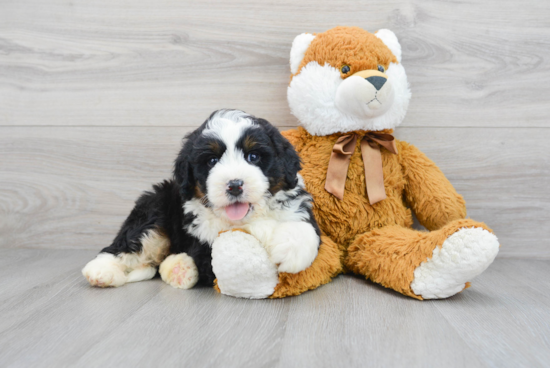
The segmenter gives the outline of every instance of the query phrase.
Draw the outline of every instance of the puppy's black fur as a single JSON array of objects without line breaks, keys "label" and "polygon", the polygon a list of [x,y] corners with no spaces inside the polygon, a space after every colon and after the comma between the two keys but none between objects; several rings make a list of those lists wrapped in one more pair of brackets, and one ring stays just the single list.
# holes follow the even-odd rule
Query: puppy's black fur
[{"label": "puppy's black fur", "polygon": [[[188,231],[196,217],[190,213],[185,214],[183,208],[186,201],[207,195],[206,181],[211,167],[209,163],[211,159],[221,157],[226,148],[222,140],[202,135],[208,123],[217,112],[214,112],[200,127],[185,137],[183,146],[175,162],[173,178],[153,186],[153,191],[146,192],[137,200],[134,208],[123,224],[119,232],[110,246],[105,248],[101,252],[117,255],[123,253],[139,253],[142,249],[140,238],[150,230],[156,230],[170,239],[170,254],[186,253],[193,258],[199,273],[198,285],[212,285],[215,278],[211,264],[211,245],[191,235]],[[271,194],[295,188],[297,184],[297,174],[301,167],[299,157],[292,146],[275,127],[265,120],[250,116],[260,128],[246,130],[237,145],[245,155],[253,151],[262,157],[257,164],[269,181]],[[310,221],[319,236],[319,229],[308,204],[304,202],[299,209],[309,214]],[[280,201],[282,205],[295,198],[288,197]],[[301,188],[295,196],[308,195]],[[204,206],[210,205],[206,199]]]}]

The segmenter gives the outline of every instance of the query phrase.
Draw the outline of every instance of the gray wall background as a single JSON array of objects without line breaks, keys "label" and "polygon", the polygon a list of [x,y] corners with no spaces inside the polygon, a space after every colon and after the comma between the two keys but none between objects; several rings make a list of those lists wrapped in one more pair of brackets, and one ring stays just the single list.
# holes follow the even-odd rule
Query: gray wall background
[{"label": "gray wall background", "polygon": [[485,222],[495,230],[503,245],[499,256],[550,259],[550,155],[547,148],[550,137],[549,109],[550,73],[550,2],[541,0],[509,1],[491,0],[483,1],[379,0],[361,1],[236,1],[130,0],[126,1],[2,0],[0,4],[0,247],[76,249],[99,249],[109,244],[140,192],[170,175],[171,166],[184,134],[203,122],[213,110],[223,107],[239,108],[269,120],[284,129],[297,125],[286,104],[286,88],[289,78],[288,56],[293,36],[303,32],[321,32],[337,25],[356,25],[371,31],[387,27],[397,33],[403,48],[403,61],[414,94],[404,124],[395,131],[397,137],[415,144],[434,160],[468,202],[468,216]]}]

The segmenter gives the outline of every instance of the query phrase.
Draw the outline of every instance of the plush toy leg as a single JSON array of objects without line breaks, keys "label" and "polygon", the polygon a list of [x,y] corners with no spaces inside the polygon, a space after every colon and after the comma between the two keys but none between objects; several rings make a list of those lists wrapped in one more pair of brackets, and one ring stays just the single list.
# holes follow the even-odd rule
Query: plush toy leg
[{"label": "plush toy leg", "polygon": [[468,282],[481,273],[490,265],[498,253],[499,245],[497,238],[485,224],[467,219],[453,221],[442,228],[431,232],[422,232],[398,226],[385,227],[358,236],[348,249],[348,254],[345,264],[351,271],[365,276],[375,282],[417,299],[447,298],[470,286]]},{"label": "plush toy leg", "polygon": [[329,237],[321,236],[321,243],[318,254],[311,266],[297,274],[285,273],[279,273],[279,282],[270,298],[280,298],[302,294],[304,292],[318,287],[331,281],[332,278],[342,272],[342,261],[341,253],[337,245]]},{"label": "plush toy leg", "polygon": [[278,282],[278,275],[277,268],[270,260],[267,252],[255,237],[239,230],[221,233],[212,245],[212,263],[213,271],[216,276],[215,288],[224,294],[242,298],[259,299],[269,297],[273,292]]}]

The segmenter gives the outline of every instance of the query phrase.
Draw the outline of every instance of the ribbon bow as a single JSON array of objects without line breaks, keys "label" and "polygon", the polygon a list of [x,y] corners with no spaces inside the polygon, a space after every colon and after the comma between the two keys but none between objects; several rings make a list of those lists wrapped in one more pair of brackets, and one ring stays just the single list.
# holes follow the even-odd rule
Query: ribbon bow
[{"label": "ribbon bow", "polygon": [[[382,163],[380,148],[382,146],[392,153],[397,155],[397,150],[394,137],[390,134],[385,133],[367,132],[362,138],[360,142],[365,174],[366,188],[370,204],[372,205],[385,199],[386,195],[384,187],[384,183]],[[360,136],[354,133],[339,137],[334,146],[329,163],[327,172],[325,189],[342,201],[344,194],[346,177],[351,157],[355,150],[357,140]]]}]

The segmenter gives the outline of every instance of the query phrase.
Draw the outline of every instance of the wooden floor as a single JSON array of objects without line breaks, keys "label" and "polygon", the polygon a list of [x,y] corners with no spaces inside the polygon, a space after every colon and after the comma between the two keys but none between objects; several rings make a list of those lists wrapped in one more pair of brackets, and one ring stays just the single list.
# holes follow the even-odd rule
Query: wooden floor
[{"label": "wooden floor", "polygon": [[90,288],[80,273],[80,269],[96,252],[85,250],[56,250],[0,249],[0,367],[127,367],[177,366],[182,367],[497,367],[549,366],[550,362],[550,267],[550,261],[499,259],[463,293],[446,300],[420,302],[405,297],[354,276],[339,276],[334,282],[301,296],[279,300],[250,301],[223,296],[210,289],[177,290],[156,279],[112,289]]},{"label": "wooden floor", "polygon": [[[448,0],[303,0],[299,1],[225,0],[131,0],[0,0],[0,367],[124,367],[128,366],[229,367],[550,367],[550,156],[549,151],[550,1]],[[213,110],[225,107],[238,108],[267,119],[284,131],[299,124],[287,108],[286,93],[290,75],[288,61],[292,38],[303,32],[321,32],[338,25],[354,25],[373,31],[386,27],[395,31],[403,48],[403,62],[413,94],[406,120],[395,132],[397,138],[412,143],[434,160],[466,200],[469,216],[493,228],[502,246],[496,263],[466,291],[448,300],[419,302],[347,275],[317,290],[286,300],[250,301],[221,296],[210,289],[183,291],[171,288],[158,279],[108,290],[89,288],[79,270],[100,249],[108,245],[141,192],[169,176],[183,136],[200,125]]]}]

